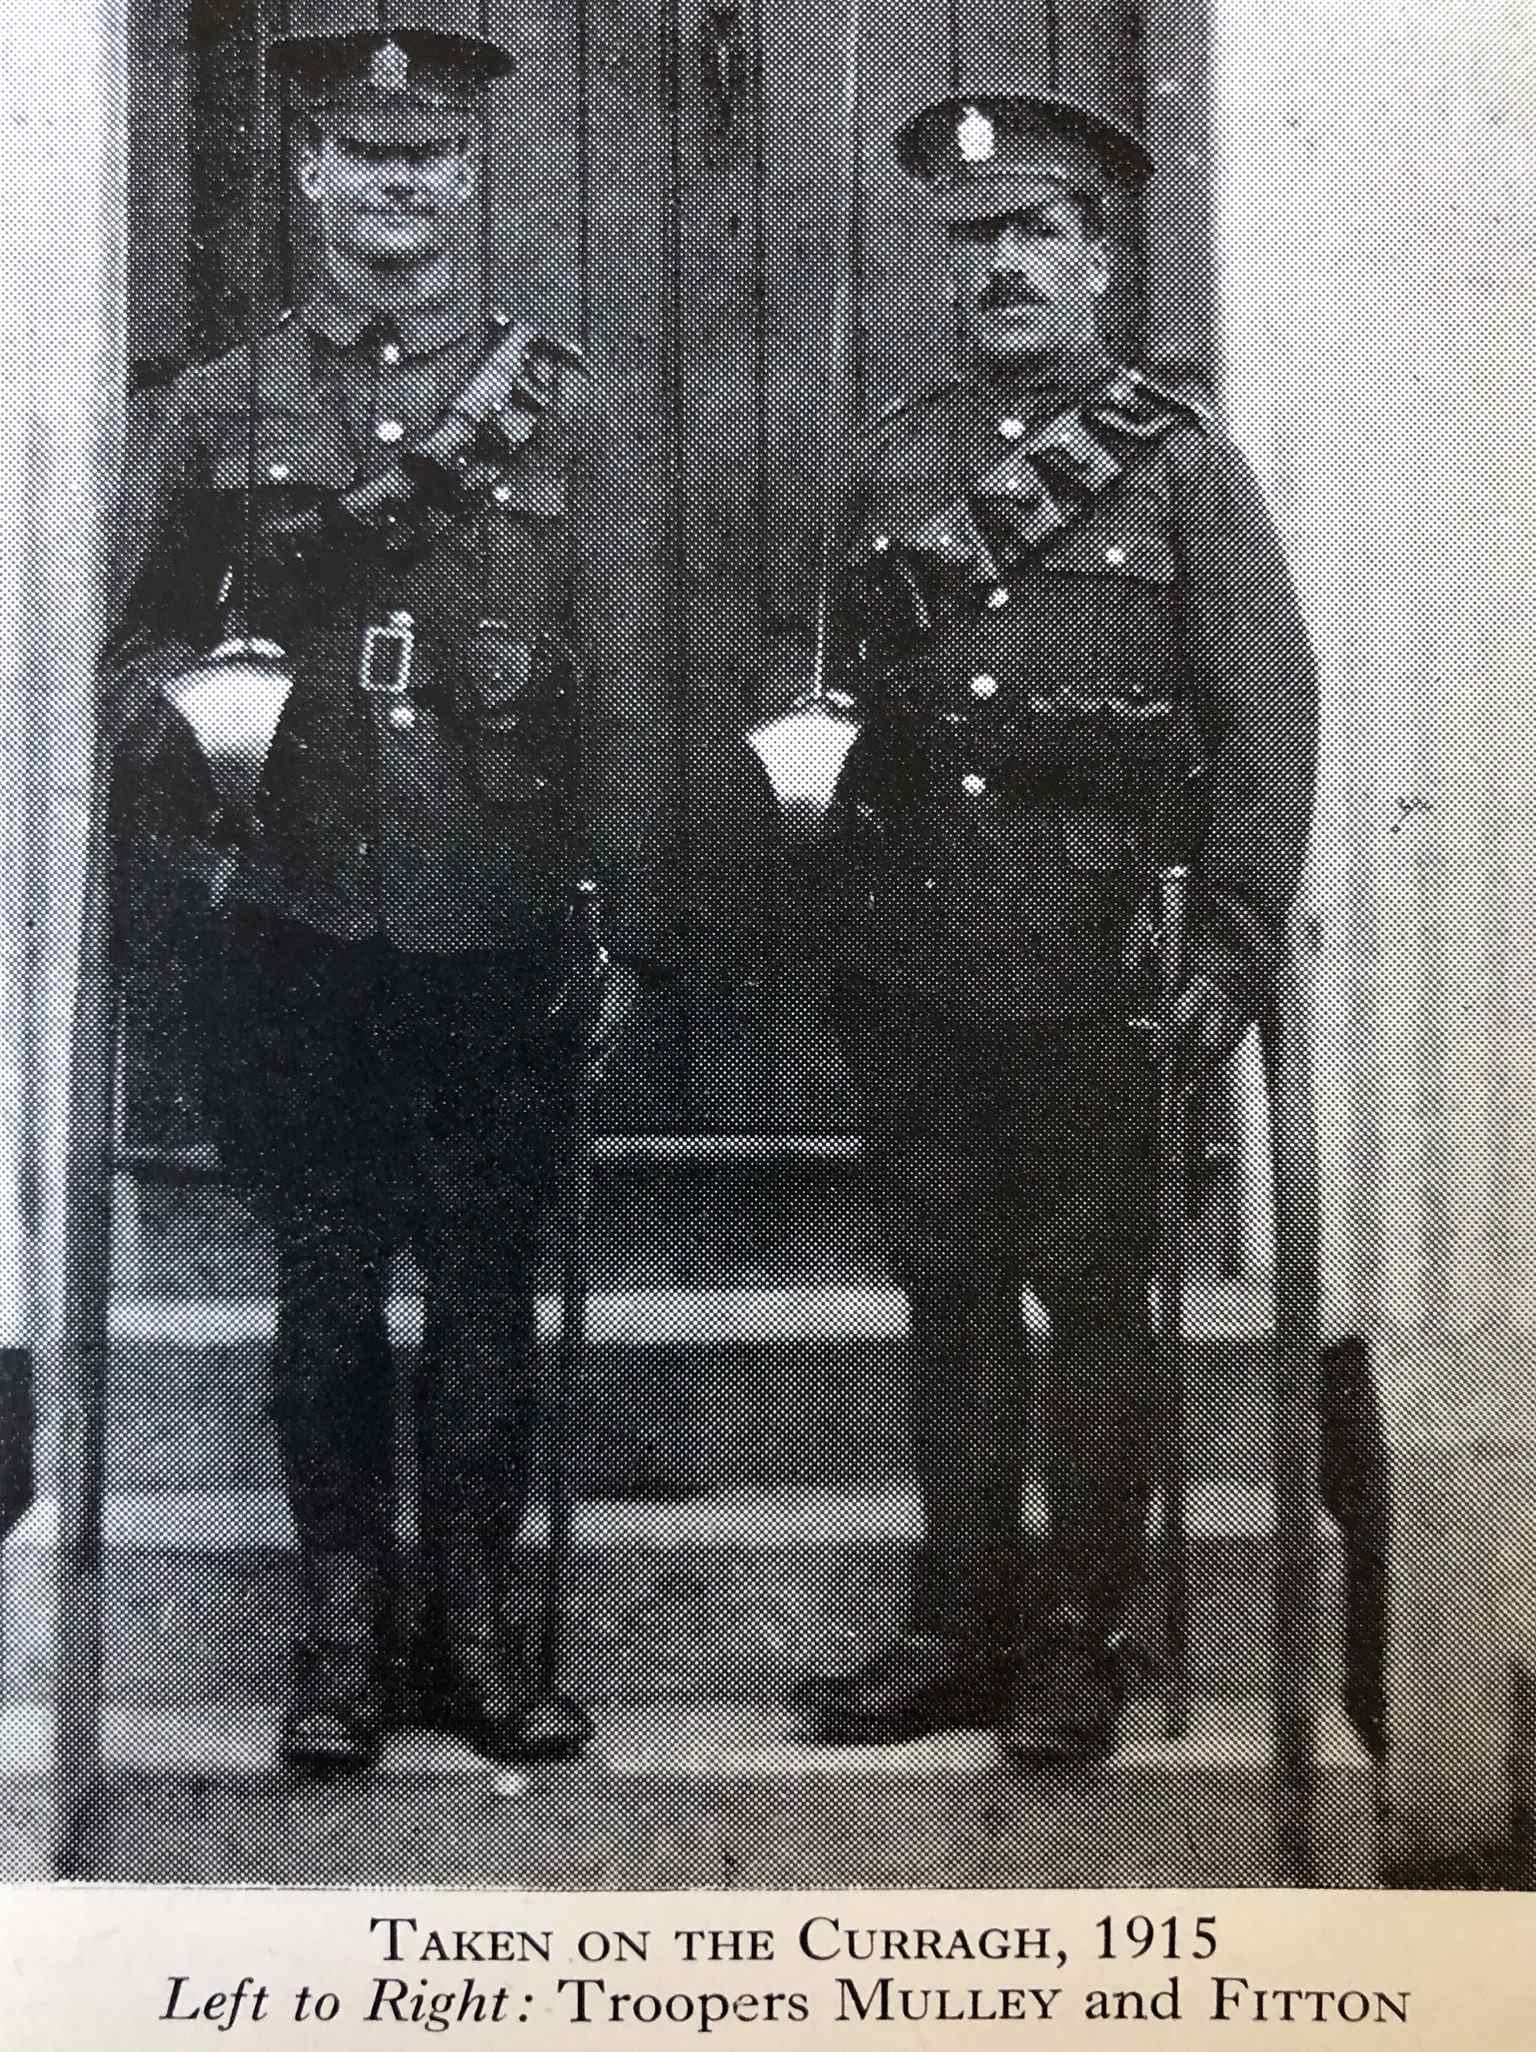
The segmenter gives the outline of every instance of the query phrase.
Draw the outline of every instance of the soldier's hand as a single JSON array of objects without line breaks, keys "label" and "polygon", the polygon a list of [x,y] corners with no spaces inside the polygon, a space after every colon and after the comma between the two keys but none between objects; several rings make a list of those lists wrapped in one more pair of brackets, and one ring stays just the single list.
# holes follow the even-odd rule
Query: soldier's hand
[{"label": "soldier's hand", "polygon": [[600,1083],[634,1008],[639,990],[639,979],[635,971],[627,965],[609,962],[595,1022],[590,1035],[585,1056],[586,1080],[593,1084]]},{"label": "soldier's hand", "polygon": [[1159,1067],[1171,1059],[1176,1065],[1176,1086],[1182,1094],[1188,1094],[1235,1052],[1251,1025],[1251,1012],[1214,978],[1198,973],[1188,979],[1171,1002],[1159,1008],[1152,1021],[1150,1054]]},{"label": "soldier's hand", "polygon": [[432,432],[418,447],[402,451],[400,466],[429,492],[442,493],[470,467],[479,452],[501,456],[530,438],[538,415],[548,407],[554,395],[558,367],[584,368],[585,356],[575,344],[524,325],[509,328],[451,403]]}]

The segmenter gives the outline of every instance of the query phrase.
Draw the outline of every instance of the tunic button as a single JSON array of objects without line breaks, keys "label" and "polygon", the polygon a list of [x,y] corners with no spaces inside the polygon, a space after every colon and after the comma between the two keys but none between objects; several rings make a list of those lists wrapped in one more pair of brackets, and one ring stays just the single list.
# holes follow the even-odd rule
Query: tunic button
[{"label": "tunic button", "polygon": [[1112,567],[1124,567],[1128,559],[1128,552],[1123,546],[1110,546],[1105,549],[1105,561]]},{"label": "tunic button", "polygon": [[381,359],[385,364],[392,365],[396,364],[400,361],[401,353],[400,345],[393,341],[387,341],[381,345],[380,354]]},{"label": "tunic button", "polygon": [[891,544],[889,535],[885,533],[876,533],[872,539],[872,547],[875,553],[882,554],[888,552]]},{"label": "tunic button", "polygon": [[270,480],[280,483],[288,481],[291,476],[291,468],[289,464],[280,460],[269,463],[268,474]]},{"label": "tunic button", "polygon": [[403,437],[405,432],[402,422],[390,419],[378,421],[374,430],[376,438],[382,443],[389,445],[397,444]]},{"label": "tunic button", "polygon": [[492,487],[492,498],[499,504],[509,504],[512,495],[510,486],[505,483],[498,483]]},{"label": "tunic button", "polygon": [[995,697],[999,689],[997,677],[987,673],[980,673],[972,678],[969,687],[972,697],[978,700],[987,701]]},{"label": "tunic button", "polygon": [[993,585],[986,594],[986,604],[990,609],[997,610],[1004,608],[1008,604],[1010,595],[1007,587],[1003,585]]},{"label": "tunic button", "polygon": [[1021,439],[1025,432],[1025,423],[1017,416],[1005,416],[998,422],[998,433],[1004,439],[1011,442]]},{"label": "tunic button", "polygon": [[972,771],[961,778],[962,790],[969,796],[976,797],[984,794],[987,786],[985,777]]},{"label": "tunic button", "polygon": [[392,727],[401,730],[408,730],[414,726],[416,718],[415,709],[407,704],[397,704],[390,708],[389,717]]}]

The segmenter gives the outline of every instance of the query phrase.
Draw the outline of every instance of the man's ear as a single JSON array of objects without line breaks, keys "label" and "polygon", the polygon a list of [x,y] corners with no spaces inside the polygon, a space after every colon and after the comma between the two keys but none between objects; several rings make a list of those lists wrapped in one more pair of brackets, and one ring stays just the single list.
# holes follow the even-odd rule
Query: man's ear
[{"label": "man's ear", "polygon": [[297,172],[298,184],[305,197],[312,201],[318,200],[321,192],[321,148],[314,139],[308,139],[303,144]]},{"label": "man's ear", "polygon": [[1103,297],[1108,291],[1112,281],[1112,271],[1108,240],[1100,236],[1093,245],[1091,280],[1091,290],[1094,297]]},{"label": "man's ear", "polygon": [[471,144],[467,143],[459,150],[457,177],[457,193],[460,201],[467,201],[475,192],[478,179],[478,165],[475,151]]}]

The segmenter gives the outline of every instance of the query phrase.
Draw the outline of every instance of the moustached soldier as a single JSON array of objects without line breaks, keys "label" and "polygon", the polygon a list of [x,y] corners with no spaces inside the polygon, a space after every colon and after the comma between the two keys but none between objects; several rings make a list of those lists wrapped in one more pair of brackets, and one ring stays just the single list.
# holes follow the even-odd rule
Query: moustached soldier
[{"label": "moustached soldier", "polygon": [[[798,1698],[820,1736],[888,1741],[954,1725],[992,1725],[1017,1759],[1093,1757],[1115,1745],[1125,1684],[1125,1617],[1139,1580],[1168,1391],[1152,1323],[1160,1074],[1182,1095],[1230,1052],[1262,1005],[1303,861],[1313,801],[1318,718],[1316,669],[1279,540],[1251,472],[1202,404],[1114,360],[1100,311],[1112,277],[1108,220],[1153,169],[1139,140],[1091,109],[1011,82],[926,107],[900,131],[897,154],[942,219],[966,347],[963,369],[894,406],[859,444],[827,568],[820,735],[838,776],[826,827],[821,954],[831,962],[834,1020],[860,1098],[865,1154],[910,1312],[910,1412],[923,1538],[906,1627],[844,1672],[808,1678]],[[1048,1499],[1044,1557],[1027,1578],[1018,1551],[1026,1408],[1041,1420],[1032,1450]],[[1156,885],[1188,870],[1186,943],[1173,988],[1158,994]],[[1050,1387],[1030,1392],[1019,1299],[1029,1286],[1052,1320]],[[803,713],[758,737],[768,768],[814,733]]]},{"label": "moustached soldier", "polygon": [[297,178],[318,227],[319,264],[304,304],[144,400],[129,451],[123,521],[122,614],[104,663],[108,717],[119,734],[119,816],[202,866],[219,935],[210,1034],[219,1140],[273,1232],[280,1306],[270,1395],[300,1554],[301,1612],[282,1747],[290,1764],[317,1771],[366,1765],[392,1712],[386,1682],[395,1578],[387,1290],[391,1254],[408,1244],[425,1287],[416,1408],[432,1666],[425,1713],[498,1758],[548,1757],[579,1750],[589,1729],[580,1706],[534,1685],[531,1628],[513,1576],[539,1416],[534,1281],[538,1228],[574,1133],[591,1123],[582,1094],[623,1019],[658,927],[631,775],[583,690],[582,648],[592,644],[602,430],[580,350],[494,310],[462,253],[474,222],[486,88],[513,67],[469,0],[297,0],[267,52],[269,74],[290,81],[302,125]]}]

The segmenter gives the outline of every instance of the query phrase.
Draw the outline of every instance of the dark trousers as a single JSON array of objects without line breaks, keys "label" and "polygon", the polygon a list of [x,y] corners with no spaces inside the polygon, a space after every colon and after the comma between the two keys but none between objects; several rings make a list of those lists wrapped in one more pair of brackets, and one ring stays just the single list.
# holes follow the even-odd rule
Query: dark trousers
[{"label": "dark trousers", "polygon": [[415,1393],[423,1520],[428,1540],[513,1540],[524,1516],[537,1418],[535,1275],[541,1207],[560,1164],[570,1113],[569,1070],[539,1037],[541,966],[499,954],[403,955],[380,943],[341,943],[291,924],[251,921],[226,928],[215,1010],[214,1107],[226,1155],[247,1178],[276,1238],[279,1308],[271,1393],[295,1523],[303,1545],[318,1551],[372,1551],[385,1545],[392,1519],[392,1370],[385,1315],[390,1259],[399,1246],[413,1249],[424,1280],[424,1334]]},{"label": "dark trousers", "polygon": [[[911,1321],[910,1417],[925,1536],[914,1600],[914,1625],[955,1637],[1005,1645],[1020,1629],[1020,1505],[1027,1458],[1041,1472],[1049,1515],[1042,1599],[1074,1606],[1106,1630],[1115,1627],[1142,1572],[1146,1518],[1161,1405],[1154,1385],[1147,1295],[1155,1233],[1155,1098],[1147,1054],[1120,1017],[1090,1017],[1056,1030],[986,1029],[864,987],[839,991],[832,1016],[861,1100],[866,1161],[880,1204],[893,1270],[909,1299]],[[1026,1283],[1044,1304],[1053,1328],[1046,1373],[1033,1374],[1018,1302]]]}]

